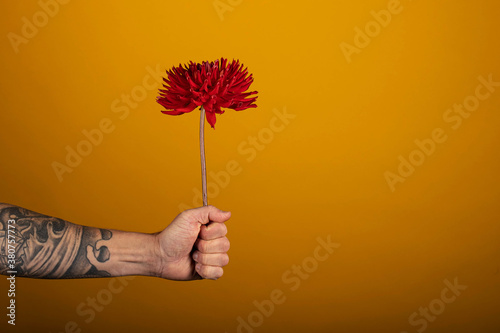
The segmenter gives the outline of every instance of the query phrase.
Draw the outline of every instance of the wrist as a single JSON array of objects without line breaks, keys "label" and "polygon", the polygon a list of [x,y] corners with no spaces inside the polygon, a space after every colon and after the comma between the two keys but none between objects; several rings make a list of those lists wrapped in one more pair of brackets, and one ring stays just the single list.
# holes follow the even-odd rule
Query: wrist
[{"label": "wrist", "polygon": [[138,271],[134,275],[152,276],[159,277],[159,258],[157,242],[158,242],[156,234],[141,234],[140,238],[141,240],[140,248],[137,249],[139,255],[138,255],[136,264],[138,265]]},{"label": "wrist", "polygon": [[150,249],[150,263],[149,268],[150,266],[151,275],[149,276],[162,277],[163,264],[162,259],[160,242],[159,237],[160,231],[155,233],[151,234]]},{"label": "wrist", "polygon": [[158,250],[158,238],[156,233],[153,234],[144,234],[143,244],[144,248],[142,256],[142,263],[141,274],[137,274],[139,275],[159,277],[160,256]]}]

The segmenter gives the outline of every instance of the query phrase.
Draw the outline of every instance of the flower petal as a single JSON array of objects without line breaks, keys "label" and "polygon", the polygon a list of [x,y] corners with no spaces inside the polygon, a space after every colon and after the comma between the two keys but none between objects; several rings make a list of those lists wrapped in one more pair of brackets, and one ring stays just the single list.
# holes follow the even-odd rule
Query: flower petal
[{"label": "flower petal", "polygon": [[216,116],[214,112],[206,112],[206,117],[207,121],[211,126],[213,129],[216,122]]},{"label": "flower petal", "polygon": [[159,91],[157,102],[167,110],[161,112],[170,115],[178,115],[189,112],[202,105],[205,109],[207,122],[214,128],[216,120],[216,114],[224,113],[223,107],[238,111],[256,107],[257,91],[247,92],[254,80],[246,67],[236,59],[229,61],[224,57],[211,62],[205,61],[201,63],[190,62],[186,64],[173,67],[166,71],[166,78],[163,78],[164,83]]},{"label": "flower petal", "polygon": [[180,115],[184,113],[184,112],[176,110],[172,110],[174,111],[161,111],[162,113],[170,115]]}]

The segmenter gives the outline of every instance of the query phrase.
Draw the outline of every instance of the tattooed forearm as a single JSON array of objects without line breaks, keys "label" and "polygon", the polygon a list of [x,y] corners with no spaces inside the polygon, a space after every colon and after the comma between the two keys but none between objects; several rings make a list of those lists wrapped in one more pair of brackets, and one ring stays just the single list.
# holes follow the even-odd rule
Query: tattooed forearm
[{"label": "tattooed forearm", "polygon": [[[132,275],[157,275],[158,267],[158,252],[155,246],[155,235],[104,229],[83,226],[71,223],[61,219],[44,215],[19,207],[0,203],[0,274],[8,275],[8,270],[16,270],[18,276],[49,279],[66,278],[79,278],[102,277]],[[11,252],[15,252],[13,260]]]},{"label": "tattooed forearm", "polygon": [[62,277],[65,278],[94,277],[111,276],[106,270],[98,270],[92,263],[94,259],[101,263],[108,261],[110,257],[110,252],[107,246],[103,245],[98,246],[97,243],[101,241],[111,240],[112,234],[111,230],[83,227],[82,236],[78,252],[75,259],[67,271]]},{"label": "tattooed forearm", "polygon": [[[61,219],[44,215],[16,206],[0,204],[0,274],[7,274],[8,268],[8,251],[9,245],[15,248],[15,268],[17,275],[35,278],[81,278],[111,276],[109,272],[103,269],[99,269],[96,265],[107,262],[112,255],[106,244],[114,235],[110,230],[86,227],[74,224]],[[9,234],[9,219],[16,227]],[[15,241],[9,242],[9,237]]]}]

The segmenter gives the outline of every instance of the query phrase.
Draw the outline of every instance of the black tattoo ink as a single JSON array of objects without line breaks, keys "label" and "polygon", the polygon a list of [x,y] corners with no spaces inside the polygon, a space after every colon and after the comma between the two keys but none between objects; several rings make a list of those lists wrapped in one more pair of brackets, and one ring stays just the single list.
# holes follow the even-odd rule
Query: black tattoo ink
[{"label": "black tattoo ink", "polygon": [[77,278],[111,276],[108,272],[101,270],[92,265],[88,257],[87,246],[93,247],[92,253],[97,261],[102,263],[108,261],[111,255],[107,246],[101,245],[97,251],[95,246],[99,240],[111,240],[113,233],[109,230],[85,227],[73,224],[58,218],[36,213],[20,207],[10,206],[0,210],[0,273],[5,275],[8,269],[7,263],[8,233],[8,220],[15,220],[16,224],[15,235],[16,269],[19,276],[26,276],[36,278]]}]

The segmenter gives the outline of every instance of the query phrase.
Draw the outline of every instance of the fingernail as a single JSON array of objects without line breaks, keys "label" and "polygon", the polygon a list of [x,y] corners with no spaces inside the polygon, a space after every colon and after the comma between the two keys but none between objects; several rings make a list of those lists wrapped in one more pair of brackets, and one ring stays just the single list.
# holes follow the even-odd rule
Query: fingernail
[{"label": "fingernail", "polygon": [[198,254],[196,251],[193,255],[193,259],[196,260],[197,260],[199,255]]},{"label": "fingernail", "polygon": [[198,272],[201,268],[201,264],[197,263],[199,264],[196,264],[195,268]]}]

